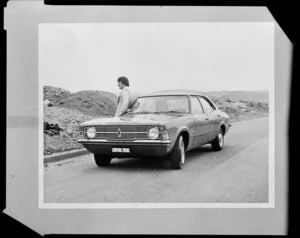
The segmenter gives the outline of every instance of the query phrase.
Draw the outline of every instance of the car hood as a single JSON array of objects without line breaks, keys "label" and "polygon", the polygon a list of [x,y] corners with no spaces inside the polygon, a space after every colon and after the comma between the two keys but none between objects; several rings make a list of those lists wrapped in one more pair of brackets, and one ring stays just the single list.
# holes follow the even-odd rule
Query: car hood
[{"label": "car hood", "polygon": [[81,126],[102,125],[158,125],[161,123],[180,117],[185,116],[182,114],[176,113],[173,114],[133,114],[125,115],[118,117],[108,117],[93,119],[85,122],[81,124]]}]

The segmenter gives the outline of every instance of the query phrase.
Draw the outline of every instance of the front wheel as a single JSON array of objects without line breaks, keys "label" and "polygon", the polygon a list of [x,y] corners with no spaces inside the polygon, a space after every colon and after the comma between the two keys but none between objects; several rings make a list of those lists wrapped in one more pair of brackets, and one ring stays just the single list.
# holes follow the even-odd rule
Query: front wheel
[{"label": "front wheel", "polygon": [[222,130],[221,127],[216,137],[211,143],[212,149],[215,151],[219,151],[223,149],[224,143],[224,135]]},{"label": "front wheel", "polygon": [[170,152],[170,157],[172,168],[177,169],[181,169],[183,166],[185,162],[185,155],[186,157],[185,150],[185,146],[184,141],[182,136],[179,136],[177,140],[171,153]]},{"label": "front wheel", "polygon": [[98,165],[96,166],[103,167],[110,165],[110,163],[112,158],[111,157],[106,155],[94,154],[95,163]]}]

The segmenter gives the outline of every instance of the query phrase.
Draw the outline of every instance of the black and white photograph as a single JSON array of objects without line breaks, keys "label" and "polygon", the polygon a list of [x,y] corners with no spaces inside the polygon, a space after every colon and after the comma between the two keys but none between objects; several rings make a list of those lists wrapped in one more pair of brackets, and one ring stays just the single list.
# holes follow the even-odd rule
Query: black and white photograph
[{"label": "black and white photograph", "polygon": [[202,204],[232,206],[272,206],[274,194],[272,188],[273,160],[272,145],[274,141],[271,126],[273,117],[271,109],[273,101],[274,69],[274,24],[268,23],[192,23],[143,23],[39,24],[39,78],[43,96],[43,154],[44,158],[43,179],[43,203],[51,205],[60,204],[86,206],[91,203],[113,207],[115,203],[131,206],[138,204],[163,207],[198,206]]},{"label": "black and white photograph", "polygon": [[[290,97],[293,60],[293,42],[272,11],[265,6],[105,6],[78,5],[64,6],[49,2],[12,0],[8,3],[4,13],[7,47],[7,106],[5,183],[5,216],[27,229],[41,235],[58,234],[182,234],[231,235],[275,235],[288,233],[289,200],[289,169],[298,167],[289,164],[289,134],[298,130],[289,126],[290,116]],[[23,235],[22,229],[13,229]]]}]

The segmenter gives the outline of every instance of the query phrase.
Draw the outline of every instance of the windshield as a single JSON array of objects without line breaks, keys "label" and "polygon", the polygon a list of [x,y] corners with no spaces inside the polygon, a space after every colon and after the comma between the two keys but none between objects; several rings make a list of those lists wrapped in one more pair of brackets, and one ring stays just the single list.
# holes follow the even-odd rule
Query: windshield
[{"label": "windshield", "polygon": [[188,98],[187,96],[150,96],[148,97],[144,97],[138,98],[134,104],[128,111],[128,112],[135,113],[163,113],[168,112],[189,113],[189,109]]}]

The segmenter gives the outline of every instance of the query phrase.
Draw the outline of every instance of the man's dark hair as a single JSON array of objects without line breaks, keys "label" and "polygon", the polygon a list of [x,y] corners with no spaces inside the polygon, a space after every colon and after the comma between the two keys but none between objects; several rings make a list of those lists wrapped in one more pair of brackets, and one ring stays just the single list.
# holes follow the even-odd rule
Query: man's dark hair
[{"label": "man's dark hair", "polygon": [[122,76],[123,77],[119,77],[117,81],[120,82],[122,82],[124,85],[129,86],[129,81],[126,77]]}]

